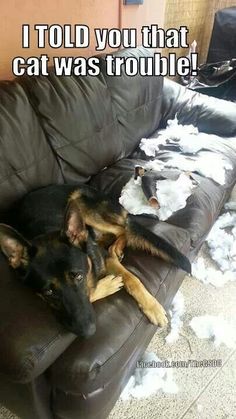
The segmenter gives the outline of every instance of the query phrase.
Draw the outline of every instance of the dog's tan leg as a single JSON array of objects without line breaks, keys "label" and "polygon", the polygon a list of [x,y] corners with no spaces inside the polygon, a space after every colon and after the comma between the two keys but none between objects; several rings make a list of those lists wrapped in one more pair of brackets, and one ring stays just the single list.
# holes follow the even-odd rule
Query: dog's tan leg
[{"label": "dog's tan leg", "polygon": [[91,303],[92,303],[100,299],[104,298],[117,292],[123,287],[123,280],[121,276],[115,276],[111,274],[110,274],[99,280],[94,288],[90,288],[89,293],[89,299]]},{"label": "dog's tan leg", "polygon": [[150,321],[152,323],[156,325],[165,326],[167,322],[166,312],[159,302],[149,293],[139,279],[125,268],[119,261],[117,257],[108,257],[106,261],[107,272],[111,273],[115,275],[121,275],[123,279],[124,286],[127,291],[137,302],[140,308]]},{"label": "dog's tan leg", "polygon": [[126,241],[126,237],[124,234],[117,238],[117,239],[109,248],[109,255],[115,258],[116,257],[121,261],[123,258],[124,254],[123,252],[126,245],[127,239]]}]

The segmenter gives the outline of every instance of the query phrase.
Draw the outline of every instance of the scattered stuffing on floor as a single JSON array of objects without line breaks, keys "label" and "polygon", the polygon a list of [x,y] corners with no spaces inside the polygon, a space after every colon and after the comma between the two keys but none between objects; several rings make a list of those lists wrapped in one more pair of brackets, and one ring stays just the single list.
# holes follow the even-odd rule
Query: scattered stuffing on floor
[{"label": "scattered stuffing on floor", "polygon": [[231,200],[225,204],[225,209],[229,210],[229,211],[233,210],[231,211],[236,211],[236,203],[235,201],[231,201]]},{"label": "scattered stuffing on floor", "polygon": [[236,280],[236,205],[236,198],[233,191],[229,202],[225,204],[225,210],[230,211],[219,216],[212,228],[206,240],[209,248],[209,252],[212,259],[219,268],[219,269],[207,266],[203,258],[199,257],[192,265],[192,270],[193,276],[205,284],[210,284],[216,287],[223,287],[227,282]]},{"label": "scattered stuffing on floor", "polygon": [[220,316],[206,315],[201,316],[193,317],[189,324],[199,339],[212,339],[217,347],[221,344],[225,344],[227,347],[232,348],[236,347],[236,330],[232,327]]},{"label": "scattered stuffing on floor", "polygon": [[207,266],[205,261],[204,258],[200,257],[196,259],[196,260],[192,265],[192,275],[203,283],[207,285],[208,284],[210,284],[216,287],[220,287],[224,286],[227,282],[231,281],[236,280],[236,274],[228,270],[226,272],[222,272],[210,266]]},{"label": "scattered stuffing on floor", "polygon": [[171,393],[173,394],[178,392],[178,388],[174,380],[173,375],[173,369],[169,368],[161,368],[153,365],[155,363],[159,363],[162,361],[152,352],[145,352],[143,356],[140,361],[145,363],[148,362],[150,366],[145,368],[141,368],[137,367],[134,373],[131,377],[128,383],[120,396],[122,400],[126,400],[130,398],[146,398],[153,394],[157,393],[160,390],[165,393]]},{"label": "scattered stuffing on floor", "polygon": [[179,291],[178,291],[174,298],[174,299],[169,310],[170,315],[171,319],[170,324],[171,329],[169,333],[166,337],[165,339],[168,344],[175,342],[178,340],[180,331],[183,325],[182,316],[184,315],[185,311],[185,307],[183,294]]},{"label": "scattered stuffing on floor", "polygon": [[[218,218],[210,232],[207,238],[207,241],[209,248],[211,256],[223,272],[227,273],[228,272],[234,273],[235,278],[236,276],[236,213],[225,213]],[[228,232],[227,233],[226,229],[231,231]]]}]

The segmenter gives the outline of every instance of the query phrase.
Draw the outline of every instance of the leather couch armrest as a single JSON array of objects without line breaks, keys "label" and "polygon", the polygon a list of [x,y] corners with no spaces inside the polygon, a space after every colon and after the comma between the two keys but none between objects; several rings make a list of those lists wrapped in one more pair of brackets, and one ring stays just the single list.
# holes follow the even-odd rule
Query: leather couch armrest
[{"label": "leather couch armrest", "polygon": [[168,119],[173,119],[176,114],[180,123],[187,124],[192,124],[198,127],[199,130],[205,132],[227,137],[236,136],[236,104],[232,102],[227,101],[195,92],[170,80],[165,77],[163,88],[162,117],[161,125],[165,125]]},{"label": "leather couch armrest", "polygon": [[43,301],[39,297],[19,283],[13,270],[10,269],[2,255],[0,255],[0,276],[1,280],[0,291],[0,371],[8,376],[8,378],[14,381],[24,383],[32,380],[46,370],[65,350],[77,336],[67,332],[63,328],[56,320],[55,316]]}]

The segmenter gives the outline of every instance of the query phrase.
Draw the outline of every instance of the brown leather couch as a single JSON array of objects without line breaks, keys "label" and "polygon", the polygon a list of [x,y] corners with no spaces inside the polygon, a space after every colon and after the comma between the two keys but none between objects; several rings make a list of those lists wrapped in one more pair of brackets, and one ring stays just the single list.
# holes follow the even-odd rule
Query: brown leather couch
[{"label": "brown leather couch", "polygon": [[[236,136],[236,105],[192,92],[166,79],[159,77],[106,77],[104,69],[104,59],[101,57],[101,73],[99,77],[56,77],[52,72],[49,77],[27,78],[20,81],[0,82],[0,197],[1,220],[9,206],[29,191],[43,185],[67,182],[88,182],[118,198],[122,187],[132,174],[134,165],[141,162],[142,156],[136,149],[141,138],[150,136],[176,114],[182,123],[194,123],[200,130],[226,137]],[[95,335],[87,341],[65,331],[42,300],[20,284],[0,254],[1,298],[0,313],[0,403],[14,412],[22,419],[105,419],[112,408],[133,371],[137,362],[156,330],[141,313],[132,298],[123,290],[117,294],[94,304],[97,315],[97,330]],[[234,169],[228,172],[226,184],[221,187],[213,181],[195,174],[200,183],[188,201],[187,207],[171,217],[167,224],[142,217],[142,221],[149,229],[164,237],[193,259],[222,207],[236,180],[236,154],[226,138],[215,150],[230,158]],[[139,276],[147,287],[167,309],[184,278],[184,273],[154,257],[138,252],[127,251],[124,263],[128,268]],[[136,56],[150,53],[143,48],[118,52],[122,54]],[[164,159],[170,155],[171,151],[162,151],[159,156]]]}]

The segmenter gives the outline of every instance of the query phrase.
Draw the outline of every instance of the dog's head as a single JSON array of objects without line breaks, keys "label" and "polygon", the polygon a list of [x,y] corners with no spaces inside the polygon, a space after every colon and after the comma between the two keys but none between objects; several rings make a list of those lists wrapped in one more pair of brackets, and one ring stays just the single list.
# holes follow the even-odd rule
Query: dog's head
[{"label": "dog's head", "polygon": [[61,232],[57,232],[43,235],[36,238],[31,241],[26,240],[22,235],[12,228],[4,224],[0,224],[0,248],[8,260],[9,264],[12,268],[17,269],[24,284],[28,286],[45,299],[55,310],[60,320],[66,327],[70,331],[80,336],[88,337],[94,334],[96,329],[95,322],[95,314],[92,306],[89,300],[89,295],[88,280],[92,270],[91,262],[87,255],[83,250],[83,245],[87,238],[87,231],[79,210],[74,201],[68,205],[65,216],[64,225]]}]

